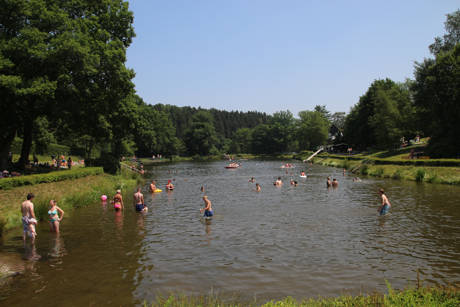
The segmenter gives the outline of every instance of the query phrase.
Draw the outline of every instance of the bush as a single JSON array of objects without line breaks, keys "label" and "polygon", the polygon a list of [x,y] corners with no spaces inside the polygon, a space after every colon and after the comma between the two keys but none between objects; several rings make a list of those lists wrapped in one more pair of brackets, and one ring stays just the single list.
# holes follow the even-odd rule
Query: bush
[{"label": "bush", "polygon": [[383,177],[382,176],[384,172],[384,169],[381,167],[379,167],[377,168],[369,174],[371,175],[379,177]]},{"label": "bush", "polygon": [[345,169],[349,169],[351,164],[350,165],[350,161],[347,159],[345,159],[342,164],[342,167]]},{"label": "bush", "polygon": [[363,164],[360,169],[360,173],[363,175],[367,175],[369,171],[369,166],[367,164]]},{"label": "bush", "polygon": [[70,170],[64,170],[51,172],[43,174],[38,174],[15,177],[7,178],[0,179],[0,189],[8,189],[19,186],[39,184],[40,183],[44,183],[55,182],[64,180],[73,179],[84,177],[91,175],[98,175],[103,173],[103,169],[99,167],[86,167],[84,168],[78,168]]},{"label": "bush", "polygon": [[403,170],[399,169],[397,170],[396,170],[392,176],[393,179],[402,179],[402,171]]},{"label": "bush", "polygon": [[425,169],[421,168],[420,168],[418,169],[417,169],[415,177],[416,181],[421,182],[424,180],[426,172]]},{"label": "bush", "polygon": [[116,157],[113,155],[109,153],[102,153],[100,157],[95,159],[88,159],[85,161],[86,165],[91,166],[95,166],[102,167],[105,173],[116,174],[119,172],[121,166],[120,165],[120,160]]}]

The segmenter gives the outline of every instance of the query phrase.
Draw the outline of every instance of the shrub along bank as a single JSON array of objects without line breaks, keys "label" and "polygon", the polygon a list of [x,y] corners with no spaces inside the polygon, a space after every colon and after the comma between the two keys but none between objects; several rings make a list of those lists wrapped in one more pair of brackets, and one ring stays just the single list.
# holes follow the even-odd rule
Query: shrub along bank
[{"label": "shrub along bank", "polygon": [[99,201],[102,194],[113,195],[116,189],[122,189],[124,196],[129,198],[131,193],[137,185],[142,183],[142,177],[139,175],[130,171],[122,171],[121,175],[114,176],[103,173],[100,168],[91,168],[93,173],[84,177],[69,177],[64,180],[41,183],[25,186],[20,186],[6,190],[2,190],[0,194],[0,237],[3,231],[5,231],[20,226],[21,222],[20,204],[26,199],[26,195],[31,192],[36,196],[34,200],[35,210],[35,214],[39,220],[45,220],[47,216],[48,206],[51,199],[58,201],[58,206],[65,210],[67,217],[71,209],[93,204]]},{"label": "shrub along bank", "polygon": [[103,170],[102,167],[88,167],[84,168],[79,168],[68,170],[62,170],[41,174],[27,175],[15,177],[5,178],[0,179],[0,189],[9,189],[15,187],[27,185],[33,185],[42,183],[46,183],[55,182],[72,179],[75,179],[92,175],[96,175],[103,174]]}]

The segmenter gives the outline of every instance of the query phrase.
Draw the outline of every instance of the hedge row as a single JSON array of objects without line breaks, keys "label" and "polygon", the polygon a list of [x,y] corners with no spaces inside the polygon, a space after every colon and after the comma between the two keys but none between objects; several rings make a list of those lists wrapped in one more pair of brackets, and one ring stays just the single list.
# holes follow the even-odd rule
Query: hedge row
[{"label": "hedge row", "polygon": [[374,162],[374,164],[382,164],[380,165],[388,164],[408,166],[425,166],[440,167],[438,166],[445,167],[460,167],[460,159],[410,159],[404,160],[406,159],[389,160],[376,158],[368,159]]},{"label": "hedge row", "polygon": [[27,185],[32,185],[42,183],[56,182],[59,181],[84,177],[91,175],[98,175],[104,173],[102,167],[87,167],[83,168],[78,168],[70,170],[65,170],[49,172],[50,173],[38,174],[21,176],[17,177],[5,178],[0,179],[0,189],[9,189],[15,187]]},{"label": "hedge row", "polygon": [[357,161],[364,160],[365,158],[361,156],[362,157],[357,157],[345,155],[339,155],[325,154],[321,154],[316,157],[321,158],[328,158],[344,160]]},{"label": "hedge row", "polygon": [[430,167],[428,166],[437,167],[460,167],[460,159],[391,159],[391,160],[379,158],[361,157],[346,156],[334,155],[322,155],[319,157],[346,160],[352,160],[356,161],[365,160],[377,165],[391,165],[414,166],[425,166]]}]

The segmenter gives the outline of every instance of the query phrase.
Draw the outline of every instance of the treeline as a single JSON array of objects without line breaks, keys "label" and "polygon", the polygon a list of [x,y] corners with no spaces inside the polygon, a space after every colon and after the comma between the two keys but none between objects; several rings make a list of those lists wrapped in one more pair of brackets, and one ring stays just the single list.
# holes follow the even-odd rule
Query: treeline
[{"label": "treeline", "polygon": [[175,155],[205,155],[227,153],[262,153],[266,154],[313,149],[328,142],[346,142],[355,148],[386,147],[397,146],[401,137],[411,138],[417,134],[431,137],[428,150],[432,156],[459,157],[460,81],[460,11],[447,15],[446,34],[429,46],[434,57],[415,64],[415,80],[397,83],[387,79],[374,81],[347,116],[342,112],[331,114],[324,105],[300,112],[296,118],[290,111],[281,111],[271,115],[259,112],[242,112],[148,104],[135,94],[133,82],[134,72],[126,67],[126,51],[134,37],[133,16],[127,1],[119,0],[94,1],[86,0],[0,0],[1,11],[0,20],[0,168],[4,169],[10,166],[9,155],[13,142],[21,141],[20,158],[15,167],[23,168],[27,165],[30,152],[45,153],[50,142],[68,146],[71,153],[84,156],[89,164],[102,165],[114,172],[119,169],[119,157],[134,154],[142,156],[161,154],[168,157]]},{"label": "treeline", "polygon": [[458,122],[460,118],[460,9],[448,15],[445,24],[446,34],[441,37],[436,37],[434,43],[428,47],[434,58],[429,58],[420,63],[415,63],[414,80],[408,80],[403,83],[396,83],[388,79],[374,81],[359,101],[351,110],[346,119],[344,131],[345,140],[354,147],[363,149],[371,147],[388,149],[399,145],[402,137],[409,139],[418,134],[430,138],[425,154],[434,157],[449,157],[460,158],[460,126]]}]

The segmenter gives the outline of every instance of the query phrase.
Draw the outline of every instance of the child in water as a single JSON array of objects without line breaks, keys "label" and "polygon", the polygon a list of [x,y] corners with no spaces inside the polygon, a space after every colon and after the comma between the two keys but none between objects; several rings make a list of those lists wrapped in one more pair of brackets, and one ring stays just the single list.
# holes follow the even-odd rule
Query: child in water
[{"label": "child in water", "polygon": [[377,211],[378,211],[380,215],[384,215],[388,213],[391,207],[391,205],[383,189],[380,189],[379,192],[381,196],[382,204],[378,209]]},{"label": "child in water", "polygon": [[212,204],[210,200],[208,199],[206,195],[203,196],[203,202],[204,200],[205,207],[200,209],[200,213],[203,213],[204,211],[204,217],[212,217],[213,215]]},{"label": "child in water", "polygon": [[259,192],[261,191],[261,187],[259,183],[256,183],[256,191]]}]

